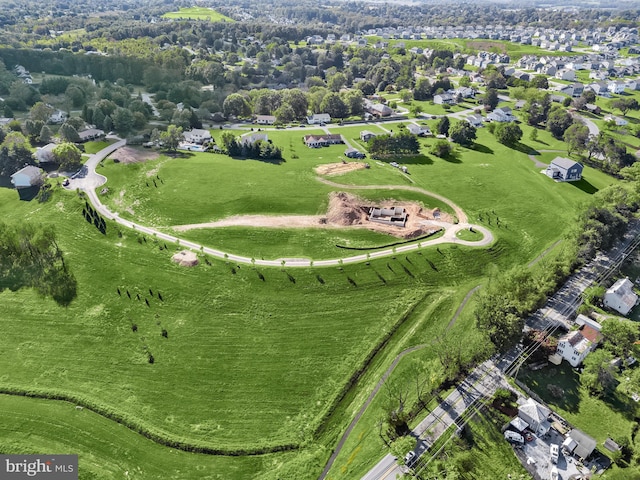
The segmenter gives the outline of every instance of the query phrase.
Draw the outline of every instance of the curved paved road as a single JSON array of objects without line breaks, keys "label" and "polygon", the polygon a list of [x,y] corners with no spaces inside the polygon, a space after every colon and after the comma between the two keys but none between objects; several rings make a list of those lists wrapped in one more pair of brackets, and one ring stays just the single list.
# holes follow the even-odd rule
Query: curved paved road
[{"label": "curved paved road", "polygon": [[[109,155],[126,144],[126,140],[121,140],[116,137],[107,137],[117,139],[117,142],[91,156],[82,169],[71,177],[69,184],[66,188],[70,190],[80,189],[86,193],[94,208],[104,217],[112,220],[126,227],[154,237],[205,253],[215,257],[239,263],[263,266],[280,266],[285,265],[291,267],[332,266],[350,263],[358,263],[373,259],[416,250],[426,246],[439,244],[450,243],[471,246],[489,246],[494,240],[492,233],[484,227],[468,224],[466,215],[456,204],[441,196],[416,187],[400,186],[346,186],[324,180],[324,183],[342,188],[377,189],[401,189],[415,191],[438,199],[446,203],[453,208],[461,223],[455,224],[450,224],[442,222],[432,222],[446,229],[444,235],[436,239],[405,245],[390,249],[361,254],[349,257],[315,261],[304,258],[280,258],[272,260],[257,259],[233,254],[201,245],[122,218],[118,214],[108,209],[100,200],[95,190],[107,182],[106,177],[97,173],[95,169],[100,162]],[[483,233],[483,240],[473,241],[462,240],[457,237],[457,232],[471,228]]]}]

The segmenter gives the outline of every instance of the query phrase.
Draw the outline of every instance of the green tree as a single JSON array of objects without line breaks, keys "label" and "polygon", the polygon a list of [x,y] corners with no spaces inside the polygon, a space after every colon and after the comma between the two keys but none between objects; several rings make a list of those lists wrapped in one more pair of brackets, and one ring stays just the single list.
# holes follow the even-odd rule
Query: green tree
[{"label": "green tree", "polygon": [[550,111],[547,120],[547,129],[556,139],[562,139],[565,132],[571,125],[573,123],[573,119],[570,114],[570,113],[560,106],[555,105]]},{"label": "green tree", "polygon": [[175,125],[169,125],[166,131],[159,133],[160,140],[165,148],[170,151],[175,152],[179,144],[183,138],[183,129]]},{"label": "green tree", "polygon": [[60,127],[59,134],[62,139],[67,142],[79,142],[80,140],[79,134],[74,126],[66,122]]},{"label": "green tree", "polygon": [[112,117],[114,125],[114,128],[119,135],[125,136],[130,133],[133,128],[134,119],[133,115],[131,111],[125,108],[117,108]]},{"label": "green tree", "polygon": [[570,155],[574,152],[580,154],[586,150],[589,137],[589,131],[588,127],[580,122],[575,122],[567,128],[563,135],[563,139],[567,146],[567,154]]},{"label": "green tree", "polygon": [[639,105],[636,99],[632,98],[616,98],[618,99],[611,100],[609,104],[611,109],[617,109],[621,112],[624,117],[626,114],[630,109],[637,110]]},{"label": "green tree", "polygon": [[476,128],[472,126],[469,122],[463,120],[456,123],[450,128],[449,135],[452,141],[466,147],[472,146],[476,137]]},{"label": "green tree", "polygon": [[77,170],[81,167],[82,153],[74,143],[68,142],[59,144],[52,150],[53,156],[61,171],[70,172]]},{"label": "green tree", "polygon": [[520,141],[523,133],[521,129],[518,125],[514,123],[509,122],[507,123],[501,123],[495,127],[494,134],[499,143],[507,145],[513,145]]},{"label": "green tree", "polygon": [[47,123],[50,117],[54,112],[54,108],[42,102],[36,102],[31,108],[29,113],[30,117],[33,121],[41,121]]},{"label": "green tree", "polygon": [[390,448],[391,454],[397,458],[397,463],[400,465],[404,465],[404,458],[408,452],[416,448],[416,441],[413,437],[409,436],[402,436],[396,440],[392,443]]},{"label": "green tree", "polygon": [[285,92],[283,96],[283,102],[289,104],[292,108],[294,112],[294,118],[301,119],[306,117],[308,109],[308,102],[307,97],[305,93],[298,89],[290,89]]},{"label": "green tree", "polygon": [[296,114],[292,106],[287,103],[283,103],[275,112],[275,116],[277,121],[281,123],[287,123],[292,121],[296,118]]},{"label": "green tree", "polygon": [[338,93],[332,92],[328,92],[324,97],[320,105],[320,110],[325,113],[327,113],[333,118],[343,118],[348,117],[349,111],[347,106]]},{"label": "green tree", "polygon": [[241,118],[243,117],[247,117],[251,114],[251,110],[249,104],[244,96],[238,93],[235,93],[230,95],[224,100],[223,105],[223,109],[225,116],[233,116]]},{"label": "green tree", "polygon": [[344,73],[338,72],[330,76],[327,80],[327,86],[331,91],[335,92],[339,92],[342,88],[346,86],[347,82],[347,78]]},{"label": "green tree", "polygon": [[476,322],[478,328],[486,333],[499,352],[506,352],[520,341],[522,337],[522,331],[524,327],[524,319],[518,314],[518,310],[513,302],[500,293],[492,292],[487,292],[478,296],[474,314]]},{"label": "green tree", "polygon": [[602,396],[615,388],[616,384],[615,373],[614,368],[611,363],[613,359],[612,353],[604,349],[597,349],[586,357],[584,361],[584,368],[581,377],[581,383],[593,394],[597,396]]},{"label": "green tree", "polygon": [[438,134],[448,136],[449,133],[450,123],[449,117],[445,116],[442,116],[437,125],[437,130]]},{"label": "green tree", "polygon": [[429,99],[431,96],[432,86],[430,81],[426,78],[419,78],[416,82],[415,86],[413,90],[413,98],[416,100],[421,101]]},{"label": "green tree", "polygon": [[445,158],[449,156],[453,151],[453,147],[447,140],[441,139],[435,142],[432,146],[429,151],[432,154],[441,158]]},{"label": "green tree", "polygon": [[546,92],[539,95],[536,95],[529,99],[522,109],[528,124],[532,126],[536,126],[546,122],[551,105],[550,96]]},{"label": "green tree", "polygon": [[50,143],[53,135],[50,128],[46,125],[43,125],[43,126],[40,131],[38,139],[41,143]]},{"label": "green tree", "polygon": [[481,100],[483,105],[484,105],[486,110],[492,110],[496,108],[499,102],[499,99],[497,90],[493,88],[487,88],[485,93]]},{"label": "green tree", "polygon": [[614,356],[622,358],[627,358],[631,353],[634,347],[634,343],[638,340],[638,326],[636,323],[624,320],[612,319],[607,319],[602,324],[602,328],[601,332],[604,338],[604,345],[607,350],[611,352]]}]

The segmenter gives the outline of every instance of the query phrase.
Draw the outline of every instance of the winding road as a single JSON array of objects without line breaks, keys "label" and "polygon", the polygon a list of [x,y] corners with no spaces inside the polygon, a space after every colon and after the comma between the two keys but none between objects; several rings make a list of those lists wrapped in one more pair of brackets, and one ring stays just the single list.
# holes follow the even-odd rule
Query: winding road
[{"label": "winding road", "polygon": [[[238,255],[211,248],[120,217],[117,212],[113,212],[100,201],[96,190],[107,182],[106,177],[96,172],[97,165],[109,155],[118,149],[126,145],[126,141],[110,135],[108,138],[118,140],[90,157],[81,170],[69,178],[68,190],[80,190],[85,192],[96,211],[101,215],[123,226],[154,237],[161,240],[177,244],[219,258],[243,264],[276,267],[284,265],[290,267],[333,266],[352,263],[358,263],[374,259],[417,250],[426,246],[448,243],[479,247],[491,245],[494,240],[492,233],[484,227],[467,223],[467,216],[461,208],[447,198],[417,187],[385,185],[381,186],[361,186],[343,185],[323,179],[318,179],[326,184],[337,188],[403,190],[414,191],[437,199],[449,205],[454,211],[458,219],[458,224],[432,221],[431,223],[443,227],[445,234],[438,238],[348,257],[314,261],[306,258],[280,258],[271,260],[257,259]],[[458,232],[471,229],[482,233],[483,239],[476,241],[463,240],[457,237]]]}]

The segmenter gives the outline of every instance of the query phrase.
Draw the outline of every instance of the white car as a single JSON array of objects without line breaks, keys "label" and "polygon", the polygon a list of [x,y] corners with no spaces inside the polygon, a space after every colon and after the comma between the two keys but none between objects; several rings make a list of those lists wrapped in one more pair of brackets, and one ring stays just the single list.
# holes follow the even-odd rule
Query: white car
[{"label": "white car", "polygon": [[405,454],[404,461],[406,465],[410,465],[414,459],[416,455],[414,451],[409,451],[406,455]]}]

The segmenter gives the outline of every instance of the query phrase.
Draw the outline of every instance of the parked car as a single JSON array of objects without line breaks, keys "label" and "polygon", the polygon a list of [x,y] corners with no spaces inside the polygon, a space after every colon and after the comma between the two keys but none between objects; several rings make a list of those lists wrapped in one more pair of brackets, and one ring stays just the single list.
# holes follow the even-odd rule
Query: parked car
[{"label": "parked car", "polygon": [[406,465],[410,465],[413,461],[416,455],[414,451],[409,451],[405,456],[404,461]]}]

